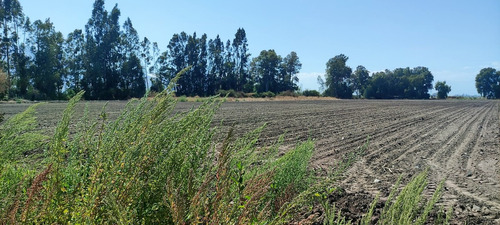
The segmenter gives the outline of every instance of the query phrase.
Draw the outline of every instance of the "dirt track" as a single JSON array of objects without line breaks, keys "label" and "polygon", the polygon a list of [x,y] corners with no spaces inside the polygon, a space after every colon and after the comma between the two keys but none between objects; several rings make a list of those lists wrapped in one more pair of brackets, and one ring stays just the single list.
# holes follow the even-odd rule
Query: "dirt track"
[{"label": "dirt track", "polygon": [[[268,127],[264,130],[262,142],[271,142],[286,131],[284,146],[289,148],[299,141],[311,138],[315,140],[316,148],[312,161],[314,167],[327,168],[334,166],[344,155],[356,149],[370,139],[370,145],[366,153],[347,173],[341,185],[351,196],[360,193],[373,195],[369,201],[379,192],[384,199],[401,173],[405,175],[403,180],[404,184],[415,174],[426,168],[430,168],[430,181],[426,193],[430,195],[441,180],[445,179],[445,188],[443,197],[438,205],[454,207],[454,222],[460,223],[466,221],[470,224],[487,223],[500,224],[500,116],[499,112],[500,102],[496,101],[408,101],[404,100],[388,101],[338,100],[340,101],[303,101],[233,102],[225,103],[216,116],[214,123],[224,131],[233,125],[238,133],[244,133],[267,123]],[[39,108],[41,125],[45,127],[51,127],[55,118],[60,118],[60,113],[53,113],[55,109],[64,107],[59,103],[52,103]],[[124,102],[110,102],[108,111],[114,116],[123,106]],[[179,110],[190,109],[195,103],[178,103]],[[0,111],[11,113],[16,111],[0,105]],[[92,106],[99,110],[102,102]]]}]

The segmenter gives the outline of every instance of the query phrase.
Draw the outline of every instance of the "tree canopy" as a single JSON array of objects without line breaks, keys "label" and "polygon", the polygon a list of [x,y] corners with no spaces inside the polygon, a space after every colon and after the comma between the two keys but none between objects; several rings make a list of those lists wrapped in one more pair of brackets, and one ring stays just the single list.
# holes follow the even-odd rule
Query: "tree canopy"
[{"label": "tree canopy", "polygon": [[352,82],[351,77],[352,69],[346,65],[348,57],[342,54],[340,54],[330,59],[326,64],[326,80],[325,84],[326,86],[325,95],[330,96],[341,98],[351,98],[353,93],[352,88]]},{"label": "tree canopy", "polygon": [[116,4],[109,12],[105,7],[105,0],[95,0],[88,22],[83,29],[76,29],[65,37],[57,31],[50,20],[31,22],[29,18],[23,14],[19,0],[0,1],[1,32],[0,55],[0,65],[6,73],[1,80],[1,97],[6,96],[33,99],[65,99],[84,89],[86,99],[125,99],[143,96],[150,85],[150,91],[162,91],[177,73],[186,68],[190,68],[178,81],[175,90],[177,95],[200,96],[214,95],[220,90],[232,90],[246,92],[271,91],[276,93],[287,90],[297,90],[297,73],[302,69],[297,53],[293,52],[283,58],[273,50],[263,51],[263,55],[251,59],[246,31],[242,28],[237,29],[233,39],[223,41],[218,35],[212,40],[206,34],[198,35],[195,31],[192,35],[182,32],[173,35],[165,51],[160,51],[158,44],[145,37],[141,39],[130,18],[125,19],[124,23],[120,24],[121,11]]},{"label": "tree canopy", "polygon": [[445,99],[447,98],[450,91],[451,91],[451,87],[450,86],[446,84],[446,81],[440,82],[442,81],[437,81],[435,85],[435,88],[437,92],[437,98],[440,99]]},{"label": "tree canopy", "polygon": [[483,97],[485,97],[489,99],[496,98],[500,98],[500,71],[497,72],[494,68],[488,67],[489,68],[484,68],[476,75],[475,82],[476,88],[479,94]]}]

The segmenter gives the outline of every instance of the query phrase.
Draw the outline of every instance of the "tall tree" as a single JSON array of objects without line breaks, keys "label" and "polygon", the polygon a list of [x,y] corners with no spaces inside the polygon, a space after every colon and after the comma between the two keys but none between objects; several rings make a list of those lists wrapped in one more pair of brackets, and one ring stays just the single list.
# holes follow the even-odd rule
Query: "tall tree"
[{"label": "tall tree", "polygon": [[476,88],[479,94],[483,97],[485,97],[489,99],[495,98],[499,98],[500,96],[500,95],[496,94],[497,90],[500,86],[500,73],[496,73],[498,72],[493,68],[489,67],[488,68],[484,68],[480,70],[479,74],[476,75],[475,82]]},{"label": "tall tree", "polygon": [[[159,67],[158,75],[160,78],[162,85],[166,86],[175,75],[183,69],[188,66],[186,58],[186,52],[185,52],[188,41],[188,36],[184,31],[179,34],[174,34],[170,40],[166,50],[158,59]],[[181,78],[177,84],[176,89],[182,92],[186,89],[186,83]]]},{"label": "tall tree", "polygon": [[280,91],[293,91],[298,89],[298,88],[297,84],[299,80],[297,76],[296,76],[300,71],[302,65],[296,52],[292,51],[291,53],[286,56],[283,60],[282,65],[282,77],[280,78],[280,82],[282,87]]},{"label": "tall tree", "polygon": [[207,85],[209,81],[207,71],[208,58],[207,41],[207,36],[208,35],[204,34],[202,36],[197,42],[199,50],[199,54],[197,63],[193,68],[198,77],[197,82],[198,84],[195,90],[196,95],[201,96],[207,96],[208,94],[208,85]]},{"label": "tall tree", "polygon": [[325,95],[341,98],[351,98],[352,96],[351,82],[350,77],[351,77],[352,69],[346,65],[348,57],[342,54],[340,54],[329,60],[326,64],[326,81],[325,83],[327,87],[325,91]]},{"label": "tall tree", "polygon": [[81,81],[83,77],[85,70],[84,59],[85,61],[85,40],[84,35],[82,30],[77,29],[72,32],[68,34],[64,47],[65,59],[65,65],[67,74],[66,86],[67,88],[72,90],[76,93],[82,90],[82,85]]},{"label": "tall tree", "polygon": [[224,44],[220,38],[218,34],[215,39],[208,42],[208,61],[209,59],[208,68],[208,74],[209,72],[207,84],[208,88],[207,93],[209,95],[213,95],[218,90],[222,88],[221,83],[224,73]]},{"label": "tall tree", "polygon": [[120,78],[121,43],[120,38],[121,35],[119,22],[120,12],[116,4],[109,14],[104,7],[104,0],[95,0],[92,15],[86,26],[86,52],[85,73],[83,81],[84,85],[83,87],[86,92],[86,98],[91,99],[117,99],[119,90],[117,89]]},{"label": "tall tree", "polygon": [[265,50],[261,51],[259,56],[253,59],[251,65],[251,71],[257,82],[257,92],[265,92],[270,91],[275,93],[279,91],[278,86],[278,81],[280,73],[280,67],[282,62],[282,58],[273,50]]},{"label": "tall tree", "polygon": [[0,3],[0,17],[2,21],[0,25],[2,29],[1,38],[0,48],[1,60],[5,63],[4,67],[7,73],[9,81],[12,79],[13,74],[13,70],[15,70],[16,59],[12,57],[20,54],[17,54],[19,50],[19,34],[25,20],[21,5],[18,0],[2,0]]},{"label": "tall tree", "polygon": [[233,73],[236,77],[236,83],[234,89],[238,91],[242,91],[244,86],[250,81],[249,72],[248,73],[249,59],[250,55],[248,52],[248,46],[245,29],[239,28],[236,33],[232,43],[233,56],[233,60],[234,71]]},{"label": "tall tree", "polygon": [[129,17],[124,23],[123,28],[123,32],[121,32],[121,39],[120,37],[121,44],[120,49],[122,53],[118,56],[121,57],[121,68],[119,81],[118,81],[120,90],[118,91],[119,95],[118,98],[142,97],[145,93],[146,89],[145,84],[145,74],[141,62],[139,58],[141,47],[138,34],[136,30],[133,26],[132,22]]},{"label": "tall tree", "polygon": [[104,49],[104,38],[107,31],[108,12],[105,9],[104,4],[104,0],[96,0],[93,6],[92,15],[85,27],[86,35],[86,40],[85,72],[83,80],[83,88],[86,92],[85,93],[87,99],[97,99],[99,98],[104,87],[104,78],[102,77],[106,72],[106,65],[105,61],[106,57],[106,49]]},{"label": "tall tree", "polygon": [[130,56],[125,59],[121,66],[121,74],[122,78],[120,81],[120,87],[119,98],[127,99],[132,97],[139,98],[144,96],[146,89],[144,79],[144,71],[139,58],[133,52]]},{"label": "tall tree", "polygon": [[48,18],[45,22],[38,20],[34,22],[34,33],[33,33],[35,42],[32,48],[32,52],[34,55],[34,63],[31,69],[33,77],[33,81],[34,87],[41,93],[37,98],[48,99],[58,99],[62,90],[63,84],[62,76],[65,74],[63,70],[63,44],[64,40],[61,32],[56,32],[52,24]]},{"label": "tall tree", "polygon": [[223,76],[221,81],[222,85],[221,89],[227,90],[231,89],[235,89],[237,84],[237,78],[234,72],[235,65],[231,42],[230,40],[227,40],[225,53],[224,64]]},{"label": "tall tree", "polygon": [[150,73],[152,77],[150,77],[151,87],[151,91],[156,92],[161,92],[164,88],[163,83],[161,79],[160,72],[160,68],[161,62],[165,61],[166,63],[166,59],[162,60],[159,58],[163,56],[162,55],[158,46],[157,42],[153,42],[152,46],[152,50],[151,59],[153,63],[149,68],[149,73]]},{"label": "tall tree", "polygon": [[451,87],[450,86],[446,84],[446,81],[440,82],[442,81],[437,81],[435,85],[435,89],[437,90],[437,98],[440,99],[445,99],[447,98],[450,91],[451,91]]},{"label": "tall tree", "polygon": [[359,96],[363,95],[366,88],[369,82],[370,77],[370,73],[364,66],[360,65],[356,67],[356,69],[352,75],[352,79],[353,89],[357,94]]},{"label": "tall tree", "polygon": [[146,85],[146,90],[150,89],[149,88],[148,85],[149,83],[147,74],[150,73],[149,68],[150,68],[150,64],[153,58],[151,51],[151,43],[148,38],[144,37],[143,41],[141,42],[140,55],[141,59],[142,59],[145,71],[144,81]]}]

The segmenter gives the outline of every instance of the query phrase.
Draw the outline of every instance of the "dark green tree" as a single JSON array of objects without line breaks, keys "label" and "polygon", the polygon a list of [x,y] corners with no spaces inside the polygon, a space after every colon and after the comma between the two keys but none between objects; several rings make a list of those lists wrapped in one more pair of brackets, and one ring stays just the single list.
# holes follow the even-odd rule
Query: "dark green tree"
[{"label": "dark green tree", "polygon": [[369,82],[370,77],[370,73],[364,66],[360,65],[356,67],[356,69],[352,75],[352,87],[353,89],[357,94],[359,96],[363,95],[366,88]]},{"label": "dark green tree", "polygon": [[488,68],[484,68],[476,75],[475,82],[476,88],[479,94],[483,97],[485,97],[489,99],[495,98],[499,98],[500,94],[498,89],[500,89],[500,73],[496,73],[498,72],[493,68],[489,67]]},{"label": "dark green tree", "polygon": [[276,93],[279,91],[278,84],[280,73],[282,59],[275,51],[271,49],[272,50],[265,50],[261,51],[259,56],[253,59],[251,63],[251,72],[255,78],[257,85],[257,92],[266,92],[270,91]]},{"label": "dark green tree", "polygon": [[329,60],[326,64],[326,83],[325,81],[326,86],[325,95],[340,98],[352,98],[351,77],[352,69],[346,65],[348,57],[342,54],[340,54]]},{"label": "dark green tree", "polygon": [[447,98],[450,91],[451,91],[451,87],[450,86],[446,84],[446,81],[440,82],[442,81],[437,81],[435,85],[435,88],[437,92],[437,98],[440,99],[445,99]]},{"label": "dark green tree", "polygon": [[120,12],[116,4],[109,14],[104,7],[104,0],[95,0],[92,15],[85,28],[86,33],[85,66],[85,72],[83,80],[83,89],[86,90],[85,94],[87,99],[116,99],[119,94],[118,85],[120,78],[121,43],[120,38],[121,35],[119,22]]},{"label": "dark green tree", "polygon": [[99,99],[104,88],[104,78],[103,76],[106,72],[106,65],[105,61],[106,57],[106,52],[110,50],[104,48],[104,37],[107,30],[108,13],[104,7],[104,0],[96,0],[93,6],[92,15],[85,27],[85,35],[86,41],[85,48],[85,73],[83,79],[82,86],[85,91],[85,98],[90,99]]},{"label": "dark green tree", "polygon": [[207,39],[207,35],[203,34],[201,38],[197,40],[197,46],[199,50],[199,54],[197,62],[193,65],[193,69],[196,77],[196,81],[195,94],[199,96],[207,96],[208,94],[208,84],[209,80],[207,71],[208,69],[208,60]]},{"label": "dark green tree", "polygon": [[282,75],[279,82],[281,85],[281,90],[279,91],[294,91],[298,89],[298,88],[297,84],[299,80],[297,76],[297,75],[302,67],[302,65],[296,52],[292,51],[291,53],[286,56],[283,60],[282,65]]},{"label": "dark green tree", "polygon": [[121,70],[122,79],[120,81],[120,98],[124,99],[133,97],[138,98],[143,97],[146,91],[144,79],[144,71],[142,66],[139,57],[132,53],[125,61],[122,65]]},{"label": "dark green tree", "polygon": [[372,75],[372,77],[364,93],[365,98],[372,99],[370,98],[383,99],[394,98],[394,93],[392,89],[396,84],[394,83],[394,79],[390,79],[394,76],[392,76],[390,71],[386,70],[385,72],[378,72]]},{"label": "dark green tree", "polygon": [[[174,34],[170,40],[166,51],[159,56],[158,61],[158,73],[157,75],[163,86],[167,86],[170,81],[174,78],[177,73],[188,66],[186,58],[187,56],[185,51],[189,36],[184,32],[179,33],[181,34]],[[183,75],[184,78],[179,79],[176,87],[177,91],[181,90],[182,93],[186,88],[185,77],[187,77]]]},{"label": "dark green tree", "polygon": [[221,89],[227,90],[231,89],[235,89],[237,84],[237,78],[235,73],[234,72],[235,65],[231,42],[230,40],[227,40],[224,61],[224,66],[223,75],[221,81]]},{"label": "dark green tree", "polygon": [[2,28],[0,48],[0,56],[2,60],[4,68],[8,76],[9,83],[13,84],[14,83],[9,81],[12,80],[16,68],[16,64],[19,58],[16,58],[16,56],[24,57],[19,54],[19,35],[21,30],[22,30],[25,19],[20,2],[17,0],[2,0],[0,3],[0,14],[1,22],[0,27]]},{"label": "dark green tree", "polygon": [[66,72],[66,87],[76,93],[82,90],[82,82],[83,76],[85,72],[85,63],[84,65],[85,57],[85,39],[82,30],[76,29],[68,35],[65,41],[64,49],[64,53]]},{"label": "dark green tree", "polygon": [[236,33],[232,43],[233,57],[233,69],[234,69],[233,73],[236,78],[236,83],[234,89],[238,91],[242,91],[247,83],[250,82],[249,71],[248,72],[250,54],[248,52],[248,46],[245,29],[239,28]]},{"label": "dark green tree", "polygon": [[51,23],[49,18],[44,22],[38,20],[34,22],[34,30],[33,35],[34,42],[31,50],[34,56],[34,63],[30,69],[32,75],[34,88],[39,91],[39,95],[33,97],[44,99],[57,99],[61,97],[61,93],[63,86],[63,81],[62,76],[65,74],[63,70],[63,44],[64,40],[62,35],[60,32],[56,32],[52,23]]},{"label": "dark green tree", "polygon": [[412,69],[408,68],[398,68],[392,71],[388,70],[381,72],[375,73],[370,80],[364,93],[366,99],[367,98],[390,99],[395,98],[420,99],[427,99],[430,97],[429,90],[432,89],[433,75],[426,67],[416,67]]},{"label": "dark green tree", "polygon": [[222,89],[222,81],[224,74],[224,44],[221,40],[218,34],[215,39],[208,42],[208,66],[207,89],[207,95],[211,95],[215,94],[217,90]]},{"label": "dark green tree", "polygon": [[120,37],[121,44],[120,48],[122,52],[119,56],[121,56],[121,61],[117,61],[121,63],[121,68],[119,80],[119,89],[117,92],[117,97],[123,99],[134,97],[138,98],[144,95],[146,90],[145,83],[145,74],[139,58],[140,50],[141,47],[138,34],[131,21],[129,17],[124,23],[123,28],[123,32],[121,32],[121,39]]}]

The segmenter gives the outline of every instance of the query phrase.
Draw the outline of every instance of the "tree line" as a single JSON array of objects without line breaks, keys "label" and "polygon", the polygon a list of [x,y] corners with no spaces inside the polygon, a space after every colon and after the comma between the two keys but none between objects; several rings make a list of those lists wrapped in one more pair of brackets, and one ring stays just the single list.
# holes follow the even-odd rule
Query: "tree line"
[{"label": "tree line", "polygon": [[220,90],[232,90],[244,92],[279,92],[288,90],[293,91],[297,89],[297,74],[300,70],[301,64],[296,53],[292,52],[285,57],[281,57],[273,50],[264,50],[255,58],[250,58],[246,34],[243,28],[238,29],[234,38],[225,42],[218,36],[209,40],[206,34],[198,36],[196,32],[190,35],[183,32],[173,35],[165,51],[161,52],[157,43],[151,41],[145,36],[142,40],[129,17],[123,24],[119,23],[121,13],[116,4],[111,11],[106,11],[104,0],[95,0],[91,15],[84,29],[76,29],[65,37],[56,30],[50,19],[31,21],[23,12],[19,0],[2,0],[0,4],[1,30],[0,63],[5,73],[0,76],[0,97],[36,99],[65,99],[84,89],[86,99],[126,99],[134,97],[142,97],[148,89],[161,92],[179,71],[190,68],[178,81],[175,90],[178,95],[199,96],[215,95]]},{"label": "tree line", "polygon": [[[352,98],[353,96],[370,99],[396,99],[400,98],[409,99],[426,99],[430,98],[429,91],[434,88],[437,92],[435,96],[439,99],[443,99],[447,98],[451,88],[445,81],[437,81],[434,86],[432,85],[434,78],[429,69],[425,67],[405,68],[399,68],[372,73],[372,74],[362,65],[357,66],[354,72],[347,64],[348,57],[342,54],[332,57],[326,64],[325,79],[318,75],[318,82],[325,96],[331,96],[339,98]],[[494,68],[488,67],[480,70],[475,79],[475,85],[478,92],[483,98],[493,99],[500,98],[500,71],[496,71]]]},{"label": "tree line", "polygon": [[[296,52],[291,52],[283,58],[272,49],[261,51],[258,56],[251,58],[245,30],[240,27],[236,32],[234,38],[223,41],[218,35],[210,40],[206,34],[199,36],[196,32],[189,34],[182,32],[173,35],[164,51],[160,51],[158,44],[145,37],[141,39],[130,18],[121,25],[119,21],[121,13],[116,4],[111,11],[106,11],[104,0],[95,0],[90,17],[84,29],[76,29],[65,37],[56,30],[50,19],[31,21],[23,12],[19,0],[0,0],[0,68],[0,99],[11,98],[23,98],[35,100],[50,99],[66,99],[85,89],[85,99],[125,99],[142,96],[149,90],[156,92],[162,91],[181,69],[189,68],[178,81],[174,91],[177,95],[196,96],[211,96],[226,90],[233,90],[237,92],[276,93],[298,90],[298,75],[302,65]],[[433,76],[427,67],[399,68],[372,73],[360,64],[354,71],[347,65],[348,57],[340,53],[326,62],[325,80],[318,76],[318,81],[324,91],[322,95],[343,98],[356,97],[382,99],[400,98],[411,99],[426,99],[430,97],[429,91],[433,88]],[[476,77],[476,89],[484,98],[500,98],[500,73],[492,68],[484,68]],[[438,81],[434,87],[437,91],[437,98],[446,98],[452,88],[444,82]]]},{"label": "tree line", "polygon": [[[433,89],[433,84],[434,77],[427,67],[403,68],[397,68],[393,70],[387,70],[373,73],[370,77],[370,73],[364,66],[360,65],[353,71],[347,64],[348,56],[341,54],[330,59],[326,64],[325,80],[318,76],[318,81],[324,90],[324,95],[340,98],[352,98],[354,93],[358,97],[370,99],[393,99],[397,98],[412,99],[428,99],[430,96],[429,91]],[[438,97],[446,98],[451,89],[445,82],[436,82],[440,88],[443,85],[446,87],[440,89],[442,94]]]}]

